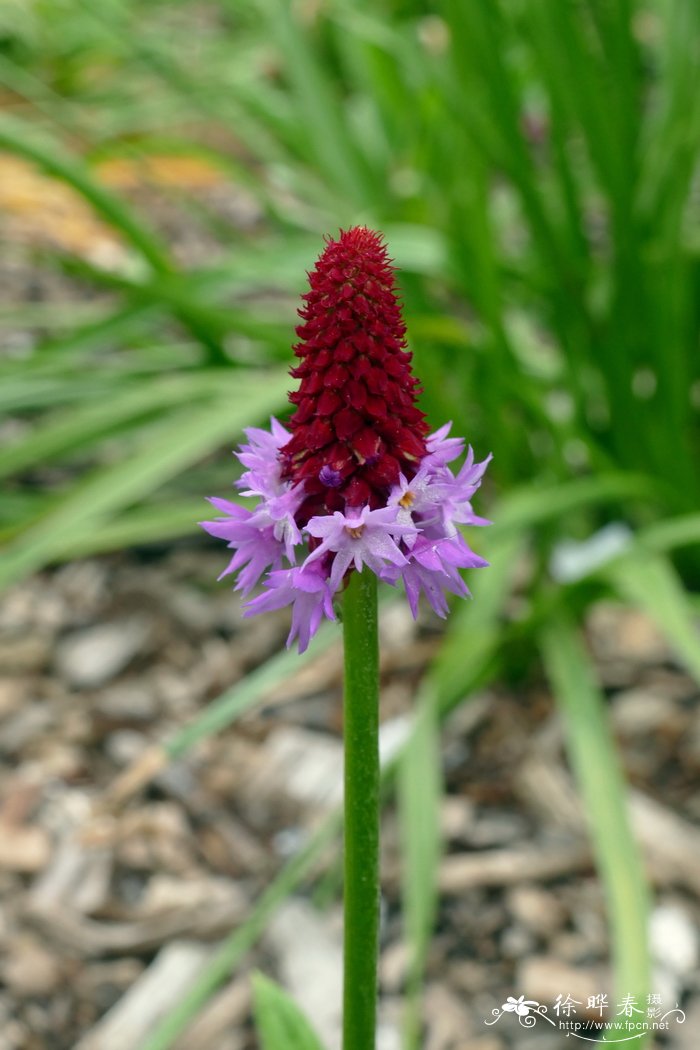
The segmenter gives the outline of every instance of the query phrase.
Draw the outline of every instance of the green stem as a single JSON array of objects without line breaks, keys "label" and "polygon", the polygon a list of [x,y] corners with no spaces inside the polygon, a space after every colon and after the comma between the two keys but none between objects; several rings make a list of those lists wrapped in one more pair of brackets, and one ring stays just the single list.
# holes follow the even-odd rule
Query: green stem
[{"label": "green stem", "polygon": [[378,745],[379,665],[377,622],[377,583],[375,575],[367,569],[352,574],[344,596],[343,617],[345,660],[344,719],[345,762],[344,905],[344,973],[343,1050],[375,1050],[379,898],[379,753]]}]

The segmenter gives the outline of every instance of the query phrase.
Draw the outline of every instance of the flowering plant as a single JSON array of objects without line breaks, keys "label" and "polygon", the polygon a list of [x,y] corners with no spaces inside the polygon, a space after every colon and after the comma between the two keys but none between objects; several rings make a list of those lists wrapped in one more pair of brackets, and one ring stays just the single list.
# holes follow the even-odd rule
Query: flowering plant
[{"label": "flowering plant", "polygon": [[368,569],[390,585],[402,580],[414,618],[421,591],[439,616],[447,615],[446,593],[470,594],[458,570],[488,564],[472,551],[456,526],[489,524],[474,513],[471,503],[491,456],[477,464],[471,449],[456,476],[448,465],[464,452],[464,440],[449,436],[451,423],[431,434],[416,403],[417,381],[412,375],[391,263],[380,236],[364,227],[355,227],[330,240],[310,276],[310,292],[305,293],[295,352],[300,361],[291,374],[301,382],[289,398],[296,407],[287,430],[273,417],[270,430],[247,429],[247,442],[236,455],[246,469],[237,484],[243,495],[258,499],[253,510],[216,497],[210,501],[223,516],[200,524],[212,535],[225,540],[234,553],[222,576],[238,573],[236,588],[247,596],[264,575],[264,592],[245,603],[246,616],[292,605],[292,624],[287,645],[296,638],[303,653],[324,617],[334,619],[333,599],[353,570]]},{"label": "flowering plant", "polygon": [[393,584],[402,579],[414,618],[422,591],[440,617],[447,613],[446,593],[469,594],[459,569],[487,564],[468,547],[457,525],[488,523],[474,513],[471,503],[491,456],[476,464],[471,448],[457,475],[448,466],[464,452],[464,440],[449,436],[450,423],[431,434],[416,403],[417,381],[412,375],[391,263],[379,234],[358,226],[329,241],[309,278],[295,352],[300,361],[291,374],[301,382],[290,398],[295,407],[287,430],[274,418],[269,431],[252,428],[237,456],[245,470],[237,484],[243,495],[257,499],[253,510],[216,497],[210,500],[223,516],[201,523],[210,534],[225,540],[234,553],[222,576],[238,573],[236,588],[247,596],[264,575],[264,592],[246,602],[246,616],[292,605],[292,625],[287,644],[297,638],[302,653],[324,617],[334,620],[333,596],[343,589],[344,677],[344,911],[345,916],[343,1050],[373,1050],[375,1043],[379,902],[379,666],[377,616],[377,579]]}]

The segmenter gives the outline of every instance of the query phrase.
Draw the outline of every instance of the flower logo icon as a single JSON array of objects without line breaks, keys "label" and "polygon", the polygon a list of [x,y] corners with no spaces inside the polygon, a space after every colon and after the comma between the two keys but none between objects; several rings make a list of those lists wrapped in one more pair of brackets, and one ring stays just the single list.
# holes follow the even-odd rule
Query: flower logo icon
[{"label": "flower logo icon", "polygon": [[522,1017],[529,1015],[531,1007],[536,1007],[539,1005],[536,1001],[526,1000],[524,995],[521,995],[517,1000],[512,996],[508,996],[506,1003],[502,1004],[502,1010],[506,1012],[512,1012]]}]

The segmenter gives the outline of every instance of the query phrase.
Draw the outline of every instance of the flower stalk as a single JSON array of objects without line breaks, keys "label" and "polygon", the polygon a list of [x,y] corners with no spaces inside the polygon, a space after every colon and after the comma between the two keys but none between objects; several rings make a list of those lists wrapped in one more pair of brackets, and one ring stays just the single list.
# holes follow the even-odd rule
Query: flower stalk
[{"label": "flower stalk", "polygon": [[379,871],[379,661],[377,619],[377,578],[370,570],[352,574],[343,598],[344,666],[344,738],[345,756],[344,779],[344,932],[343,1050],[375,1050],[380,890]]}]

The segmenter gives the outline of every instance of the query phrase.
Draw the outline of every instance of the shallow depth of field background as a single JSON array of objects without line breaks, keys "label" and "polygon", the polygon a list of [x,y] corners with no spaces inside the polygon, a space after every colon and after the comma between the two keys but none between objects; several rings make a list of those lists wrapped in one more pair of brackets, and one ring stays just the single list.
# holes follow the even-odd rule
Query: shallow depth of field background
[{"label": "shallow depth of field background", "polygon": [[[197,530],[205,495],[229,493],[242,429],[285,413],[296,306],[324,236],[360,222],[383,231],[396,264],[423,405],[434,427],[449,419],[481,457],[495,453],[477,508],[495,523],[469,537],[493,567],[469,578],[475,596],[441,625],[425,613],[415,630],[386,592],[386,720],[400,737],[415,709],[418,725],[388,778],[383,1046],[490,1049],[561,1046],[564,1034],[482,1023],[506,993],[552,1000],[568,991],[648,994],[655,981],[688,1007],[688,1020],[662,1045],[690,1047],[697,1036],[698,883],[700,614],[700,7],[692,0],[374,0],[99,0],[8,0],[0,6],[0,624],[1,890],[7,913],[0,923],[0,1048],[194,1047],[200,1050],[247,1050],[253,1042],[248,974],[254,964],[292,990],[331,1048],[333,987],[310,1002],[303,990],[334,968],[339,890],[336,850],[290,873],[284,866],[334,807],[340,724],[337,638],[331,630],[302,664],[281,655],[286,617],[243,622],[238,597],[214,582],[226,553]],[[283,918],[320,958],[315,977],[296,987]],[[134,1027],[125,1038],[107,1019],[121,1007]],[[487,850],[504,850],[500,869],[478,868]],[[260,895],[272,885],[276,919]],[[293,779],[306,766],[315,787]]]}]

